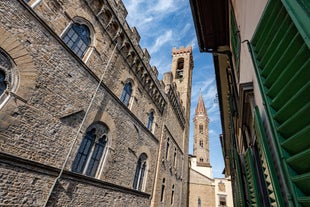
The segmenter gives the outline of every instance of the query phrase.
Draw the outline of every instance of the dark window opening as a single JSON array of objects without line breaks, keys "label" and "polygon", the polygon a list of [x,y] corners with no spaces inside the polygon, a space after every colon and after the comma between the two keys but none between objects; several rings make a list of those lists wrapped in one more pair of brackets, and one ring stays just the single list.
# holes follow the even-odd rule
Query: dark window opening
[{"label": "dark window opening", "polygon": [[173,188],[175,188],[173,184],[172,186],[172,190],[171,197],[171,206],[174,202],[174,193],[175,189]]},{"label": "dark window opening", "polygon": [[198,202],[197,206],[200,207],[201,207],[201,200],[199,196],[198,198]]},{"label": "dark window opening", "polygon": [[7,86],[5,79],[5,77],[6,77],[4,72],[2,71],[0,71],[0,95],[6,90]]},{"label": "dark window opening", "polygon": [[179,60],[178,58],[176,73],[176,79],[181,79],[183,78],[184,66],[184,58],[180,58]]},{"label": "dark window opening", "polygon": [[176,162],[177,152],[175,147],[174,153],[173,166],[176,167]]},{"label": "dark window opening", "polygon": [[142,187],[144,179],[146,170],[146,164],[147,156],[144,152],[143,154],[141,154],[139,158],[136,166],[136,170],[134,179],[133,188],[137,190],[141,191],[143,186]]},{"label": "dark window opening", "polygon": [[203,140],[200,140],[199,143],[200,147],[203,147]]},{"label": "dark window opening", "polygon": [[168,159],[169,149],[169,138],[167,138],[166,151],[166,159]]},{"label": "dark window opening", "polygon": [[122,94],[120,99],[123,104],[127,106],[129,105],[129,101],[132,94],[132,84],[129,82],[127,82],[124,87],[123,90]]},{"label": "dark window opening", "polygon": [[152,127],[154,119],[154,113],[152,110],[149,114],[148,118],[148,122],[147,127],[151,132],[152,128]]},{"label": "dark window opening", "polygon": [[160,201],[163,202],[164,201],[164,197],[165,185],[165,179],[164,177],[162,183],[161,196]]},{"label": "dark window opening", "polygon": [[100,124],[95,124],[91,126],[90,126],[87,131],[82,141],[74,160],[72,166],[72,171],[78,173],[82,174],[86,174],[88,176],[95,177],[101,160],[103,156],[103,154],[107,141],[107,137],[106,135],[108,131],[107,127],[104,126]]},{"label": "dark window opening", "polygon": [[199,125],[199,133],[202,134],[203,134],[203,125]]}]

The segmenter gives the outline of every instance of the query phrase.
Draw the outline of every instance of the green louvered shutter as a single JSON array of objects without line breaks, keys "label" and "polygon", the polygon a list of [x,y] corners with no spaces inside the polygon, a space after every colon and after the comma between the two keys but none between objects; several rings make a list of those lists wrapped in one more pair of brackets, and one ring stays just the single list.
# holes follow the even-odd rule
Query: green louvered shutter
[{"label": "green louvered shutter", "polygon": [[234,151],[234,160],[236,171],[235,169],[236,176],[235,174],[235,179],[236,181],[234,182],[235,186],[234,192],[233,192],[235,195],[234,205],[237,207],[245,207],[244,194],[242,175],[242,171],[240,165],[240,159],[238,154],[235,148]]},{"label": "green louvered shutter", "polygon": [[235,65],[238,76],[239,76],[239,65],[240,59],[239,61],[240,55],[240,53],[241,43],[239,31],[234,13],[233,9],[231,9],[230,18],[230,35],[231,43]]},{"label": "green louvered shutter", "polygon": [[309,16],[310,1],[300,0],[270,0],[264,12],[251,42],[251,48],[256,72],[263,98],[266,103],[266,109],[269,121],[272,127],[273,136],[278,146],[279,153],[279,157],[284,156],[283,164],[289,186],[292,191],[293,199],[296,205],[301,206],[310,206],[310,99],[310,52],[309,48],[310,20]]},{"label": "green louvered shutter", "polygon": [[249,193],[248,197],[250,204],[248,204],[252,207],[260,207],[260,201],[258,191],[258,187],[256,178],[255,173],[254,167],[254,163],[252,155],[250,148],[248,148],[244,156],[244,158],[245,168],[247,181],[248,195]]},{"label": "green louvered shutter", "polygon": [[268,193],[268,197],[270,205],[270,206],[275,207],[280,206],[284,206],[283,200],[280,188],[273,163],[271,155],[271,153],[268,147],[268,143],[266,135],[260,115],[258,107],[255,107],[254,120],[254,126],[256,135],[256,139],[258,146],[258,151],[260,160],[263,170],[263,174]]}]

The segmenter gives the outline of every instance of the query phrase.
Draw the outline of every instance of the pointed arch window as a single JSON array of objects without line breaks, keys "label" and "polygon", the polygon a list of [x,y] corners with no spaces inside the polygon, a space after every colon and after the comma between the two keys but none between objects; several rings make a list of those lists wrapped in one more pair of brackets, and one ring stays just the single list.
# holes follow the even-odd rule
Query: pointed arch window
[{"label": "pointed arch window", "polygon": [[198,197],[198,201],[197,206],[200,207],[201,207],[201,201],[200,197]]},{"label": "pointed arch window", "polygon": [[154,119],[154,111],[150,111],[148,115],[148,120],[147,127],[151,132],[152,128],[152,127]]},{"label": "pointed arch window", "polygon": [[139,157],[136,167],[136,170],[134,179],[133,188],[140,191],[142,190],[147,166],[147,155],[144,153],[142,153]]},{"label": "pointed arch window", "polygon": [[132,84],[131,82],[127,82],[124,86],[122,94],[120,99],[123,104],[127,106],[129,105],[129,101],[132,94]]},{"label": "pointed arch window", "polygon": [[200,158],[199,161],[202,162],[203,162],[203,158]]},{"label": "pointed arch window", "polygon": [[84,136],[73,163],[72,166],[72,171],[77,173],[84,174],[88,176],[95,177],[104,154],[105,147],[107,142],[108,129],[106,125],[99,123],[95,123],[88,128]]},{"label": "pointed arch window", "polygon": [[83,57],[89,47],[91,42],[90,31],[88,27],[86,25],[77,23],[73,23],[68,29],[64,35],[62,39],[75,54],[81,58]]}]

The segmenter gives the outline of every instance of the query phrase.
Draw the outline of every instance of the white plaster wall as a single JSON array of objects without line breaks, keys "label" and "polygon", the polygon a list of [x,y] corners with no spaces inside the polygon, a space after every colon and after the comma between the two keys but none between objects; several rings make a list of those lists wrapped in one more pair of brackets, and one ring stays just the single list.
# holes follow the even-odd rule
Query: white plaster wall
[{"label": "white plaster wall", "polygon": [[261,96],[256,78],[254,67],[250,53],[246,42],[251,40],[253,36],[260,19],[268,0],[259,0],[261,1],[253,0],[233,0],[232,4],[236,18],[238,27],[240,32],[241,41],[241,45],[240,56],[240,76],[239,83],[253,82],[255,98],[256,103],[260,109],[260,111],[264,111]]},{"label": "white plaster wall", "polygon": [[[214,181],[215,187],[215,196],[216,206],[219,206],[219,196],[222,195],[226,196],[226,205],[227,207],[231,207],[235,206],[233,204],[232,189],[231,185],[230,178],[215,178],[215,183]],[[222,182],[225,184],[225,192],[219,191],[218,185],[221,181]]]},{"label": "white plaster wall", "polygon": [[212,167],[203,167],[197,166],[197,158],[193,157],[189,159],[191,159],[191,168],[196,171],[210,178],[212,178]]}]

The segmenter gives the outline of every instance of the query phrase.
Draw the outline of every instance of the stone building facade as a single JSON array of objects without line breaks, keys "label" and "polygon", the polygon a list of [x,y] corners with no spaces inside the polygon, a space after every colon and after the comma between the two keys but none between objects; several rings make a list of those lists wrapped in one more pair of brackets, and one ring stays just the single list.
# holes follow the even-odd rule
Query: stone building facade
[{"label": "stone building facade", "polygon": [[230,178],[226,177],[224,178],[213,178],[212,171],[212,167],[210,164],[209,137],[208,128],[209,124],[209,120],[203,99],[202,94],[200,94],[193,121],[194,123],[194,132],[193,155],[189,155],[189,191],[188,195],[189,199],[189,207],[233,207],[233,202],[232,195]]},{"label": "stone building facade", "polygon": [[0,3],[0,164],[0,206],[144,206],[186,206],[187,202],[188,152],[189,115],[193,61],[191,47],[172,50],[172,71],[165,74],[163,80],[158,80],[156,67],[149,64],[150,56],[146,49],[141,49],[139,42],[140,36],[135,28],[130,28],[126,21],[127,11],[121,0],[36,0],[5,0]]},{"label": "stone building facade", "polygon": [[190,158],[189,175],[189,206],[208,207],[215,207],[215,191],[214,180],[212,176],[212,168],[210,164],[209,144],[209,140],[208,127],[209,121],[207,113],[203,99],[202,94],[200,94],[193,121],[194,123],[194,131],[193,154]]},{"label": "stone building facade", "polygon": [[212,53],[215,71],[223,133],[221,137],[221,141],[225,163],[225,174],[231,177],[234,203],[235,207],[256,206],[287,206],[301,207],[310,206],[309,188],[310,174],[310,115],[310,95],[309,74],[310,62],[310,17],[309,13],[310,1],[294,0],[265,0],[261,1],[249,0],[220,0],[216,1],[208,0],[190,0],[191,7],[200,51]]}]

